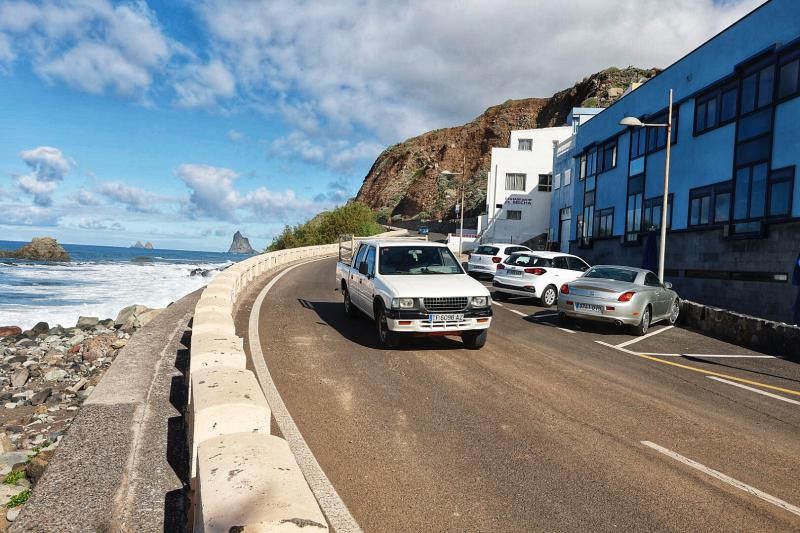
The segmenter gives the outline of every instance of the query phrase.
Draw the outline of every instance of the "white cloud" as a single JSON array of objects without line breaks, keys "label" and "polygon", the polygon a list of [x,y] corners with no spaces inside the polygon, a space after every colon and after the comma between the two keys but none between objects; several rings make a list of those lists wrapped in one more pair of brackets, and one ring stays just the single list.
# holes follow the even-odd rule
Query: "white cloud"
[{"label": "white cloud", "polygon": [[125,205],[126,209],[132,212],[145,213],[158,213],[157,204],[169,201],[169,199],[143,189],[128,186],[120,182],[108,182],[102,184],[97,187],[97,191],[108,199]]},{"label": "white cloud", "polygon": [[[326,131],[339,139],[351,135],[354,128],[365,128],[385,143],[474,117],[486,107],[513,97],[548,96],[586,75],[612,65],[666,66],[762,2],[757,0],[716,3],[712,0],[577,0],[563,3],[546,0],[509,0],[505,2],[408,0],[403,2],[344,0],[336,2],[297,2],[293,0],[203,0],[197,8],[211,35],[212,47],[235,74],[239,85],[270,104],[299,130],[309,133],[324,122]],[[314,161],[314,153],[306,154],[307,160]]]},{"label": "white cloud", "polygon": [[246,139],[246,135],[238,130],[230,129],[226,134],[227,138],[232,141],[237,142],[242,141]]},{"label": "white cloud", "polygon": [[181,78],[175,84],[175,89],[177,96],[177,103],[183,107],[207,107],[215,104],[220,99],[227,99],[233,97],[236,92],[236,82],[233,76],[221,61],[216,60],[204,65],[190,65],[184,68],[180,74]]},{"label": "white cloud", "polygon": [[285,218],[303,218],[318,211],[321,205],[297,196],[295,192],[289,189],[282,191],[274,191],[263,187],[241,194],[234,186],[240,174],[231,169],[195,164],[184,164],[177,168],[176,174],[190,189],[190,197],[186,209],[187,215],[193,218],[207,217],[222,220],[237,221],[250,217],[260,221]]},{"label": "white cloud", "polygon": [[52,204],[52,194],[57,187],[58,182],[62,181],[70,167],[70,163],[59,149],[51,147],[44,146],[24,151],[19,155],[27,166],[32,170],[31,174],[24,175],[17,177],[17,184],[24,193],[33,195],[36,206],[48,206]]},{"label": "white cloud", "polygon": [[[144,2],[134,2],[114,6],[106,0],[86,1],[78,0],[50,1],[37,3],[22,1],[3,3],[0,7],[0,63],[4,57],[6,63],[19,56],[27,57],[37,73],[50,80],[60,80],[75,88],[94,93],[101,93],[111,89],[125,96],[142,96],[151,86],[154,75],[180,47],[174,45],[164,36],[153,15]],[[3,42],[13,44],[3,48]]]},{"label": "white cloud", "polygon": [[93,194],[89,191],[81,190],[76,194],[74,198],[77,203],[84,206],[96,206],[100,204],[100,200]]},{"label": "white cloud", "polygon": [[77,226],[81,229],[107,231],[125,231],[125,227],[118,222],[108,221],[93,220],[81,219]]},{"label": "white cloud", "polygon": [[13,226],[42,226],[46,227],[57,226],[61,215],[52,209],[40,207],[35,205],[31,206],[19,205],[2,205],[3,216],[0,220],[0,225]]}]

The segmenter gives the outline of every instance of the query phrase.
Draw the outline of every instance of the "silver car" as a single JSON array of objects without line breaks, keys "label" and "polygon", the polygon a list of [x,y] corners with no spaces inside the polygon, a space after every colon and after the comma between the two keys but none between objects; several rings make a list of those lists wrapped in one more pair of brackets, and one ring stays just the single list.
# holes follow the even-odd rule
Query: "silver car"
[{"label": "silver car", "polygon": [[666,320],[671,324],[675,323],[679,315],[680,303],[677,293],[671,289],[671,283],[661,283],[655,274],[647,270],[622,266],[599,265],[591,268],[581,277],[561,287],[558,303],[559,318],[564,321],[578,318],[630,326],[638,336],[646,334],[651,324]]}]

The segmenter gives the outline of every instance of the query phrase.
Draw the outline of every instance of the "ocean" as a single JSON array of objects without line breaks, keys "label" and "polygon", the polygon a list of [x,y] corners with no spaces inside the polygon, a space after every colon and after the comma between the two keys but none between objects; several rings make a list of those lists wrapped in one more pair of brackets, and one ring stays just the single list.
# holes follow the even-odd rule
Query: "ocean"
[{"label": "ocean", "polygon": [[[247,258],[247,255],[209,252],[149,249],[137,249],[116,247],[62,244],[73,260],[69,263],[49,263],[0,258],[0,326],[19,326],[25,330],[44,320],[52,327],[57,324],[72,328],[80,316],[96,316],[101,319],[114,318],[123,307],[137,303],[153,308],[160,308],[207,284],[220,269]],[[26,242],[0,241],[0,250],[16,250]],[[190,275],[193,269],[212,270],[208,276]]]}]

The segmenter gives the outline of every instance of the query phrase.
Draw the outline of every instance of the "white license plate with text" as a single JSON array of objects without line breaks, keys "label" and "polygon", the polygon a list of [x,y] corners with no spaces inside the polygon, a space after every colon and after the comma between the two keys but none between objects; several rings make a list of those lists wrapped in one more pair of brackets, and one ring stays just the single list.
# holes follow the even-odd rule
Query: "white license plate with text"
[{"label": "white license plate with text", "polygon": [[429,321],[434,322],[458,322],[464,320],[464,314],[429,314]]},{"label": "white license plate with text", "polygon": [[576,310],[599,314],[602,313],[603,308],[599,305],[579,303],[575,303],[575,308]]}]

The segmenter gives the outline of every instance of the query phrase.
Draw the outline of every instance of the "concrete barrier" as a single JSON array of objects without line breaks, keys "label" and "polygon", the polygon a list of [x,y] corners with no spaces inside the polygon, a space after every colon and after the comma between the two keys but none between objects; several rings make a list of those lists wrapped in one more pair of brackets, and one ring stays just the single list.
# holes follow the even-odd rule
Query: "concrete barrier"
[{"label": "concrete barrier", "polygon": [[[254,375],[247,369],[242,339],[236,336],[232,315],[239,298],[258,277],[282,266],[302,259],[335,255],[338,251],[338,243],[285,250],[257,255],[231,266],[213,280],[203,292],[197,304],[193,321],[189,373],[189,403],[186,419],[192,455],[192,487],[195,493],[195,531],[218,532],[239,531],[329,531],[326,521],[287,444],[283,439],[270,435],[270,409]],[[406,230],[393,230],[376,237],[393,237],[407,234]]]}]

